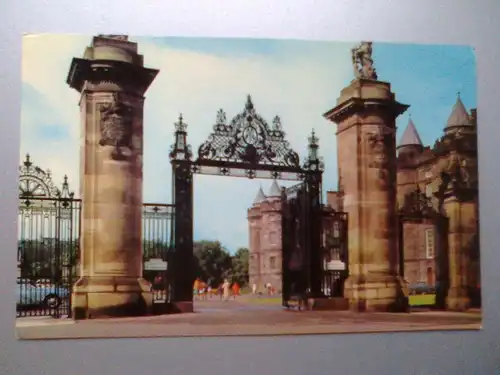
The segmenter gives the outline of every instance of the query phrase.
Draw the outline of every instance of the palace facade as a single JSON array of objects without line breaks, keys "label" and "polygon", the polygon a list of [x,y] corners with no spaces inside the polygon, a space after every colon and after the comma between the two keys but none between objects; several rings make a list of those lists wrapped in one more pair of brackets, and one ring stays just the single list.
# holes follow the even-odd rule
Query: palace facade
[{"label": "palace facade", "polygon": [[[477,211],[477,110],[472,108],[468,113],[459,96],[439,137],[433,146],[423,145],[416,125],[411,118],[397,146],[397,203],[399,213],[405,205],[405,200],[416,191],[427,198],[430,206],[445,217],[449,216],[450,212],[445,212],[439,190],[443,182],[443,171],[452,176],[449,172],[455,170],[462,175],[461,181],[467,181],[472,186],[474,207]],[[281,188],[274,180],[267,194],[260,187],[252,206],[248,210],[250,262],[249,266],[250,284],[264,285],[269,282],[279,290],[281,286],[281,275],[282,269],[281,258]],[[421,282],[435,287],[439,250],[446,248],[435,222],[429,220],[405,221],[403,214],[401,217],[403,230],[402,243],[404,258],[404,277],[408,283],[413,284]],[[468,242],[468,260],[465,266],[469,286],[477,292],[479,288],[479,248],[477,230],[471,238],[457,238],[457,240]],[[339,212],[343,210],[343,183],[339,180],[338,191],[327,191],[327,206]],[[473,220],[479,216],[473,215]],[[477,228],[478,223],[472,223]]]}]

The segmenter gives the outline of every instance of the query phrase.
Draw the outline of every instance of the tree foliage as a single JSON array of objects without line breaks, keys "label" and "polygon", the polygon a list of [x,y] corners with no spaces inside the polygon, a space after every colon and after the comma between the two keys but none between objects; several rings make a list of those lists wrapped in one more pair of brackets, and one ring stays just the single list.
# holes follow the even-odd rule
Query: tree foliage
[{"label": "tree foliage", "polygon": [[199,241],[194,243],[194,247],[193,251],[194,255],[194,276],[199,278],[213,286],[216,286],[223,282],[224,278],[231,277],[232,269],[232,261],[229,252],[223,247],[219,241]]},{"label": "tree foliage", "polygon": [[232,257],[219,241],[199,241],[194,243],[194,276],[208,283],[215,288],[223,282],[224,278],[228,278],[232,282],[236,282],[241,286],[248,285],[248,267],[249,253],[247,248],[240,248]]},{"label": "tree foliage", "polygon": [[249,280],[249,250],[246,248],[239,248],[235,254],[232,258],[233,281],[238,283],[240,286],[244,286],[248,284]]}]

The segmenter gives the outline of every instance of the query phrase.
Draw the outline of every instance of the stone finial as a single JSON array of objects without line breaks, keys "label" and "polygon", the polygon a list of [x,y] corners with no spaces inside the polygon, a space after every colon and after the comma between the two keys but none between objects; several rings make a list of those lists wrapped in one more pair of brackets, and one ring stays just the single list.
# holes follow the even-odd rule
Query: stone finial
[{"label": "stone finial", "polygon": [[400,140],[398,147],[413,145],[423,146],[423,144],[416,128],[411,118],[411,116],[408,123],[408,124]]}]

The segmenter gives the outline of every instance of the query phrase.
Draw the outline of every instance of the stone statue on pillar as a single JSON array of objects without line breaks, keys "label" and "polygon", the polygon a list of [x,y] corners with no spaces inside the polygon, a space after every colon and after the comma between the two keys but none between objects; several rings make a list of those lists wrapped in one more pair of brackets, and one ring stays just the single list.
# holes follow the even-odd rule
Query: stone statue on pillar
[{"label": "stone statue on pillar", "polygon": [[352,55],[352,60],[354,71],[355,78],[359,79],[360,78],[377,80],[377,74],[375,69],[373,65],[372,52],[372,42],[362,41],[360,45],[356,47],[351,49]]},{"label": "stone statue on pillar", "polygon": [[339,173],[339,179],[342,183],[343,195],[343,209],[348,215],[348,248],[349,276],[345,284],[344,296],[348,299],[351,309],[358,311],[406,311],[408,303],[405,293],[404,280],[400,277],[397,264],[396,201],[396,118],[410,106],[397,102],[390,83],[379,81],[373,65],[371,42],[363,42],[352,50],[352,60],[356,79],[341,91],[335,107],[324,114],[327,119],[337,124],[337,138]]}]

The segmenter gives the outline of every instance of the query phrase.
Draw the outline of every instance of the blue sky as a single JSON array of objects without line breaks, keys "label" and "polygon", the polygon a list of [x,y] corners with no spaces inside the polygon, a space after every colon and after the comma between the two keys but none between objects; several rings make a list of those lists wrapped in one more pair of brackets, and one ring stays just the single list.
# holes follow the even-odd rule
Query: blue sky
[{"label": "blue sky", "polygon": [[[321,117],[323,113],[334,106],[340,90],[352,80],[350,49],[356,42],[347,43],[276,40],[130,37],[136,41],[148,67],[160,69],[160,74],[147,92],[144,119],[144,201],[159,203],[171,203],[171,169],[168,157],[169,148],[173,140],[174,123],[181,111],[188,126],[188,140],[195,150],[210,134],[217,110],[223,107],[229,120],[243,109],[247,93],[251,94],[257,111],[270,123],[274,115],[279,115],[292,147],[304,158],[306,154],[307,138],[314,127],[320,139],[320,151],[325,160],[324,190],[333,190],[337,187],[335,126]],[[81,57],[92,36],[43,34],[23,38],[23,84],[21,140],[21,154],[30,153],[34,162],[44,169],[50,169],[57,185],[66,173],[78,196],[79,140],[80,133],[78,102],[79,94],[67,87],[65,80],[72,56]],[[398,100],[412,107],[397,120],[399,139],[411,115],[424,143],[431,144],[440,136],[459,91],[467,109],[476,108],[476,77],[474,52],[467,46],[453,46],[374,43],[374,61],[380,80],[390,82]],[[248,244],[246,210],[251,204],[259,187],[269,190],[272,181],[265,181],[197,175],[195,179],[195,239],[218,239],[231,251]]]}]

